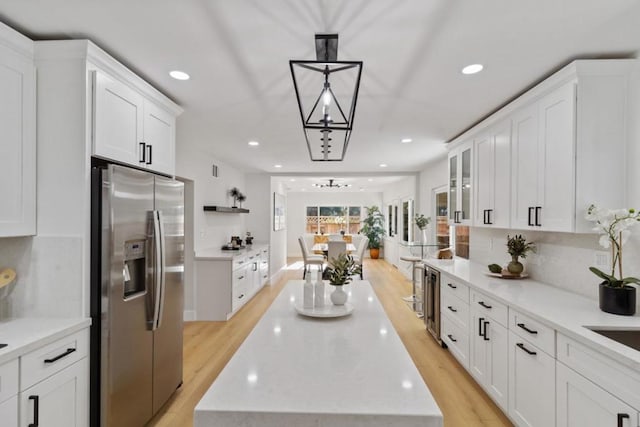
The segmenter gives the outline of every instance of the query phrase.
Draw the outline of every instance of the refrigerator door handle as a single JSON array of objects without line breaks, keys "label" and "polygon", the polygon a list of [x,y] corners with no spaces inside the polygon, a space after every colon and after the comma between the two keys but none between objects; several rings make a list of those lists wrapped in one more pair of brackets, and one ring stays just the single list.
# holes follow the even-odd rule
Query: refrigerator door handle
[{"label": "refrigerator door handle", "polygon": [[160,327],[163,316],[166,292],[166,279],[165,281],[166,273],[166,250],[164,220],[163,215],[161,211],[157,211],[158,223],[159,223],[160,237],[159,239],[160,243],[161,253],[158,275],[160,283],[159,308],[157,323],[156,329]]},{"label": "refrigerator door handle", "polygon": [[162,251],[163,247],[162,242],[161,225],[159,211],[154,210],[152,214],[153,218],[153,231],[154,253],[155,257],[154,264],[153,285],[154,289],[153,294],[153,311],[152,326],[151,330],[155,330],[159,327],[161,311],[161,300],[163,275],[162,272],[163,255]]}]

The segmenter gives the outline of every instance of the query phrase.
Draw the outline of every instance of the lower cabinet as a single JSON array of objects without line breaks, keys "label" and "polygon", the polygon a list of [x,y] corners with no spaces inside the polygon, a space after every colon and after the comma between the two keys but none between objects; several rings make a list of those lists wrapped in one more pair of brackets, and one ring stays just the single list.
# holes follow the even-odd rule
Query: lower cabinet
[{"label": "lower cabinet", "polygon": [[3,427],[5,426],[9,427],[18,426],[18,396],[14,394],[14,396],[5,401],[0,404],[0,418]]},{"label": "lower cabinet", "polygon": [[85,427],[88,422],[88,370],[87,357],[77,362],[20,393],[20,399],[21,427],[41,426],[54,427]]},{"label": "lower cabinet", "polygon": [[549,355],[536,346],[509,331],[509,414],[518,426],[543,427],[551,427],[555,425],[555,358]]},{"label": "lower cabinet", "polygon": [[639,412],[576,372],[566,366],[562,362],[557,362],[556,375],[557,397],[557,427],[601,427],[606,426],[635,427],[640,425],[640,417]]}]

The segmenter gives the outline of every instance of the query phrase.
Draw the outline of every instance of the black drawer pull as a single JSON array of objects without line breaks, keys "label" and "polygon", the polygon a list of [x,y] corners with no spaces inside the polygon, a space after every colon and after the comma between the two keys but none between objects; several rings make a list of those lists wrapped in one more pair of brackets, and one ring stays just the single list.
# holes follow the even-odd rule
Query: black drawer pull
[{"label": "black drawer pull", "polygon": [[487,305],[484,301],[480,301],[480,302],[477,303],[485,308],[490,309],[493,307],[489,305]]},{"label": "black drawer pull", "polygon": [[618,413],[617,416],[617,426],[619,427],[623,427],[624,418],[625,419],[629,419],[630,417],[628,414],[624,413]]},{"label": "black drawer pull", "polygon": [[148,165],[152,164],[152,146],[149,144],[147,144],[147,151],[148,157],[146,162],[144,163]]},{"label": "black drawer pull", "polygon": [[490,322],[486,321],[484,321],[484,327],[483,336],[485,341],[489,341],[490,340],[488,336],[487,335],[487,326],[488,326]]},{"label": "black drawer pull", "polygon": [[539,207],[535,207],[535,226],[541,226],[543,225],[539,222],[540,212],[542,208],[542,207],[537,206]]},{"label": "black drawer pull", "polygon": [[532,221],[532,213],[534,209],[534,207],[528,207],[528,225],[530,226],[534,226],[534,223]]},{"label": "black drawer pull", "polygon": [[451,311],[455,313],[455,312],[459,311],[455,309],[451,306],[446,307]]},{"label": "black drawer pull", "polygon": [[240,276],[239,275],[238,280],[240,280],[244,279],[245,276]]},{"label": "black drawer pull", "polygon": [[538,353],[530,350],[525,347],[523,343],[517,343],[516,345],[528,354],[531,355],[535,355]]},{"label": "black drawer pull", "polygon": [[532,330],[526,327],[524,323],[517,323],[517,326],[529,333],[532,334],[537,334],[538,332],[539,331]]},{"label": "black drawer pull", "polygon": [[76,351],[76,348],[68,348],[65,352],[53,358],[44,360],[44,363],[53,363],[63,358]]},{"label": "black drawer pull", "polygon": [[447,335],[449,339],[453,342],[457,342],[457,340],[450,334]]},{"label": "black drawer pull", "polygon": [[238,299],[240,299],[244,298],[244,296],[246,295],[242,294],[240,295],[239,295]]},{"label": "black drawer pull", "polygon": [[140,142],[139,145],[140,150],[139,163],[146,163],[146,145],[144,142]]},{"label": "black drawer pull", "polygon": [[457,286],[454,285],[450,283],[446,284],[451,288],[453,289],[457,289]]},{"label": "black drawer pull", "polygon": [[39,396],[35,395],[28,396],[28,400],[33,400],[34,402],[33,417],[33,423],[28,424],[28,427],[38,427],[39,425]]},{"label": "black drawer pull", "polygon": [[484,320],[484,318],[478,318],[478,335],[482,337],[482,323]]}]

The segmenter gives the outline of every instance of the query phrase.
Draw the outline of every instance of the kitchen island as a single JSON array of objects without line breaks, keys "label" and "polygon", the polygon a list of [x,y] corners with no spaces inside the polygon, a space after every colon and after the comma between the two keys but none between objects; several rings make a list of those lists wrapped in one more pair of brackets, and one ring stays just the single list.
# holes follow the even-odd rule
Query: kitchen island
[{"label": "kitchen island", "polygon": [[[333,318],[311,318],[296,313],[296,306],[301,305],[303,281],[295,280],[288,283],[194,409],[194,426],[274,426],[293,425],[301,427],[348,426],[443,426],[443,418],[441,412],[379,302],[370,284],[366,281],[357,281],[346,287],[354,312],[348,316]],[[334,289],[329,285],[325,285],[326,299],[329,305],[328,294]]]}]

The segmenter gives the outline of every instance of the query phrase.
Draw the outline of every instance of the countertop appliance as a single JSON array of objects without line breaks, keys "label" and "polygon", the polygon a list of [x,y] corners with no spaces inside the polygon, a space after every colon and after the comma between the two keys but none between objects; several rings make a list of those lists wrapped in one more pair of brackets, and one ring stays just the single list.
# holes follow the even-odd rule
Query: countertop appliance
[{"label": "countertop appliance", "polygon": [[443,345],[440,336],[440,272],[436,269],[425,264],[424,289],[424,296],[423,300],[424,304],[424,319],[427,331],[435,338],[437,342]]},{"label": "countertop appliance", "polygon": [[184,190],[183,183],[151,173],[113,164],[100,164],[95,158],[92,170],[91,306],[91,427],[140,427],[146,424],[182,383],[184,232]]}]

